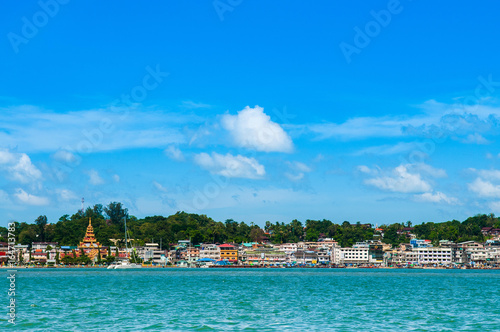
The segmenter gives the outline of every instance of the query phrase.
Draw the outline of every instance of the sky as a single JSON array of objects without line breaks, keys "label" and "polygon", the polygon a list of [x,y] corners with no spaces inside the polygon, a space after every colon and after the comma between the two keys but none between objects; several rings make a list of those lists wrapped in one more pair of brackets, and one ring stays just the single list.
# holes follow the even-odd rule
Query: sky
[{"label": "sky", "polygon": [[480,213],[500,213],[500,149],[498,144],[500,123],[499,4],[494,2],[419,1],[260,1],[256,0],[174,1],[89,1],[50,0],[1,2],[0,21],[0,226],[12,220],[30,222],[45,214],[51,223],[80,210],[83,197],[85,207],[119,201],[135,216],[168,215],[181,211],[208,215],[219,222],[228,219],[253,223],[314,219],[382,224],[411,221],[415,224],[465,218]]}]

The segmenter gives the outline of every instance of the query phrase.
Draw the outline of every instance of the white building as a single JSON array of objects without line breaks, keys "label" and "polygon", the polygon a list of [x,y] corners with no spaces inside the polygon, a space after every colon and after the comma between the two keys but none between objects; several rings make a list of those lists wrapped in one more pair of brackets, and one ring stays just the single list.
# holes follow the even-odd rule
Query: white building
[{"label": "white building", "polygon": [[335,248],[334,253],[335,260],[335,264],[369,264],[369,247],[359,247],[357,248]]},{"label": "white building", "polygon": [[138,253],[139,257],[143,259],[144,262],[147,262],[152,261],[153,263],[160,264],[164,264],[165,262],[165,258],[162,259],[162,256],[165,257],[165,252],[164,250],[160,250],[158,243],[146,243],[143,247],[139,248],[138,249]]},{"label": "white building", "polygon": [[217,245],[213,244],[201,244],[200,247],[199,253],[199,257],[200,259],[207,258],[212,259],[218,261],[220,260],[220,249]]},{"label": "white building", "polygon": [[296,243],[284,243],[279,246],[279,250],[284,252],[289,256],[296,252],[298,247]]},{"label": "white building", "polygon": [[[418,264],[427,265],[450,265],[452,262],[452,252],[451,248],[431,247],[425,248],[413,248],[412,253],[414,253],[418,256],[413,255],[412,261],[417,258]],[[407,260],[409,256],[407,252]]]}]

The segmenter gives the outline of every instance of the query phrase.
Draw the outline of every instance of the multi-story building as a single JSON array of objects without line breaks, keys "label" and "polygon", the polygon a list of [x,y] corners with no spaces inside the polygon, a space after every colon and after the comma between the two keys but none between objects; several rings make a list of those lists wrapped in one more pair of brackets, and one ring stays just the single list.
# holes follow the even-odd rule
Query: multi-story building
[{"label": "multi-story building", "polygon": [[166,252],[159,247],[158,243],[147,243],[142,247],[138,248],[138,256],[145,262],[151,262],[154,264],[165,264],[166,262]]},{"label": "multi-story building", "polygon": [[339,248],[335,250],[339,254],[334,258],[336,259],[335,264],[341,264],[339,265],[348,264],[353,264],[357,265],[362,264],[369,264],[369,247],[362,246],[364,247],[343,248]]},{"label": "multi-story building", "polygon": [[199,247],[190,247],[186,249],[186,260],[190,266],[194,266],[200,258],[200,252]]},{"label": "multi-story building", "polygon": [[262,247],[244,251],[241,257],[241,261],[246,265],[259,265],[263,266],[272,265],[285,265],[288,261],[287,254],[283,251],[281,251],[276,248],[267,248]]},{"label": "multi-story building", "polygon": [[42,250],[40,251],[45,252],[49,246],[51,248],[55,248],[59,245],[58,244],[57,242],[32,242],[32,249],[33,251],[38,250]]},{"label": "multi-story building", "polygon": [[318,257],[317,252],[308,250],[297,250],[293,255],[291,259],[292,264],[294,262],[297,264],[316,264],[318,260]]},{"label": "multi-story building", "polygon": [[289,256],[296,252],[297,250],[297,244],[295,243],[285,243],[280,245],[280,251],[282,251],[286,253]]},{"label": "multi-story building", "polygon": [[221,260],[220,249],[217,245],[213,244],[201,244],[200,247],[200,259],[208,258],[217,261]]},{"label": "multi-story building", "polygon": [[325,247],[326,248],[320,248],[316,251],[317,255],[317,262],[320,264],[329,265],[331,260],[332,255],[331,254],[331,250]]},{"label": "multi-story building", "polygon": [[238,261],[238,247],[234,245],[228,244],[221,244],[223,245],[219,245],[221,260],[226,260],[233,263],[237,263]]},{"label": "multi-story building", "polygon": [[[417,255],[417,260],[418,264],[425,265],[450,265],[452,262],[452,252],[451,248],[430,247],[426,248],[415,248],[411,251]],[[412,257],[412,261],[416,258]],[[408,260],[408,254],[407,257]]]}]

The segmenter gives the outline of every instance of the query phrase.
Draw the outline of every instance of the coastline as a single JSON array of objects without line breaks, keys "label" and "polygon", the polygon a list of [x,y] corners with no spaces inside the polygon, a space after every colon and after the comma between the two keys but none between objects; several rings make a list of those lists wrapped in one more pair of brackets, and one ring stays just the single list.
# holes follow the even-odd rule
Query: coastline
[{"label": "coastline", "polygon": [[[301,266],[286,267],[280,266],[255,266],[245,265],[223,266],[217,266],[215,265],[208,267],[212,269],[366,269],[375,269],[398,270],[423,270],[421,269],[430,270],[500,270],[500,267],[469,267],[465,268],[461,267],[441,267],[425,266],[403,267],[389,267],[383,266],[379,267],[371,266],[358,266],[339,267],[327,266],[329,267]],[[0,266],[0,269],[10,270],[13,269],[107,269],[107,266],[28,266],[16,266],[12,267],[6,266]],[[193,267],[161,266],[142,266],[143,269],[187,269],[185,270],[201,269],[197,267]]]}]

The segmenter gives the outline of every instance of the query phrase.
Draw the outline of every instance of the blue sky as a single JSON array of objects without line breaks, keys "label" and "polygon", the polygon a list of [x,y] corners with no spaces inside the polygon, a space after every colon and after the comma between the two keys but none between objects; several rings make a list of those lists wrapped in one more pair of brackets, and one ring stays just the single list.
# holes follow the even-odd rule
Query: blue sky
[{"label": "blue sky", "polygon": [[500,213],[500,149],[497,144],[500,124],[500,81],[497,4],[418,1],[346,1],[330,2],[221,0],[192,3],[179,1],[117,2],[45,0],[28,2],[6,1],[0,14],[0,51],[2,55],[0,89],[0,213],[3,225],[12,220],[31,222],[42,213],[52,222],[79,209],[84,196],[86,206],[120,200],[137,217],[183,211],[206,214],[217,220],[233,219],[250,223],[315,219],[375,223],[441,221],[464,218],[479,213]]}]

